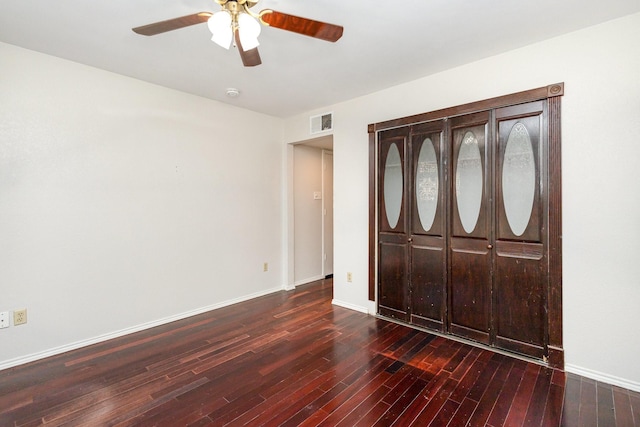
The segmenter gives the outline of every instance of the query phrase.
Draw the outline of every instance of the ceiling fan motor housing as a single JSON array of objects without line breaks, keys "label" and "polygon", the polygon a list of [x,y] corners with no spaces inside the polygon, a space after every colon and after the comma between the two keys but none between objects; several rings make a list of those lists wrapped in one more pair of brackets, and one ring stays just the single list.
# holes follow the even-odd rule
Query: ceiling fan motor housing
[{"label": "ceiling fan motor housing", "polygon": [[246,5],[246,7],[250,8],[254,6],[258,3],[258,1],[248,0],[214,0],[223,7],[226,4],[231,2],[236,3],[239,5]]}]

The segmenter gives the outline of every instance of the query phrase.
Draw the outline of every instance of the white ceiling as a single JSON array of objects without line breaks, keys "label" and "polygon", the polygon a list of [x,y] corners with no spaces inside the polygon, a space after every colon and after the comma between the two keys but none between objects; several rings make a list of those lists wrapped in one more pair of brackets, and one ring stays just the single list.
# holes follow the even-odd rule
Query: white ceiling
[{"label": "white ceiling", "polygon": [[[632,13],[640,12],[640,0],[466,0],[407,0],[403,1],[325,0],[263,0],[252,9],[258,11],[266,8],[344,26],[344,36],[335,44],[272,28],[263,28],[259,50],[264,64],[251,68],[243,67],[237,51],[233,47],[229,52],[211,42],[207,25],[203,24],[150,37],[141,36],[130,31],[133,27],[203,11],[217,11],[220,7],[212,0],[101,0],[0,0],[0,41],[30,49],[274,116],[287,117],[363,95],[476,60]],[[225,96],[225,88],[235,87],[242,93],[235,100]]]}]

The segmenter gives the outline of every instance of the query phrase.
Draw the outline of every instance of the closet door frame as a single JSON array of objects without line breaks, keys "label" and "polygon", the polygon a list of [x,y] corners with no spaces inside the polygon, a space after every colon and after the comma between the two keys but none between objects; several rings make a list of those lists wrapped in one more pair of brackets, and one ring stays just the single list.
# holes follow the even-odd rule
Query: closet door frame
[{"label": "closet door frame", "polygon": [[562,333],[562,265],[561,156],[561,98],[564,94],[564,82],[543,87],[417,115],[376,123],[368,125],[369,143],[369,265],[368,298],[376,302],[378,253],[377,230],[378,232],[377,179],[378,174],[377,165],[377,132],[448,118],[535,101],[544,101],[547,109],[547,117],[544,123],[548,137],[548,175],[545,183],[548,189],[548,249],[549,283],[546,296],[548,313],[547,320],[548,339],[547,344],[548,352],[543,361],[550,367],[564,369],[564,355]]}]

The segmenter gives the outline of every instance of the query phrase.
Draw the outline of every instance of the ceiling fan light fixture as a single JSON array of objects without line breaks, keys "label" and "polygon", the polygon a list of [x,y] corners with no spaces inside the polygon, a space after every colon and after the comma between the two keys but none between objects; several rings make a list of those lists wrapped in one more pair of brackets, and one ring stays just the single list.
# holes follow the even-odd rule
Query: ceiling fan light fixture
[{"label": "ceiling fan light fixture", "polygon": [[261,24],[253,17],[245,13],[238,13],[238,27],[240,42],[244,50],[250,50],[259,46],[258,36],[260,35],[261,29]]},{"label": "ceiling fan light fixture", "polygon": [[213,14],[209,19],[207,23],[212,35],[211,40],[220,46],[226,49],[229,49],[231,45],[233,37],[232,24],[232,18],[228,11],[222,10]]}]

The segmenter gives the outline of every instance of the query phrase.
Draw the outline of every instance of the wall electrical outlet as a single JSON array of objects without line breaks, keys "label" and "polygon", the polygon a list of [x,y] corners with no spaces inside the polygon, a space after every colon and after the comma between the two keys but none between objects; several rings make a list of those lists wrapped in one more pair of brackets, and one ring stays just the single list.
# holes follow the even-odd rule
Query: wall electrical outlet
[{"label": "wall electrical outlet", "polygon": [[14,319],[14,326],[21,325],[27,323],[27,310],[25,309],[20,309],[22,310],[18,310],[14,311],[13,315]]},{"label": "wall electrical outlet", "polygon": [[267,272],[268,270],[268,264],[269,263],[265,262],[263,264],[263,272]]},{"label": "wall electrical outlet", "polygon": [[347,282],[352,282],[353,276],[352,278],[352,274],[351,272],[347,272]]},{"label": "wall electrical outlet", "polygon": [[7,311],[3,312],[0,312],[0,329],[3,328],[8,328],[10,325],[9,316],[9,312]]}]

